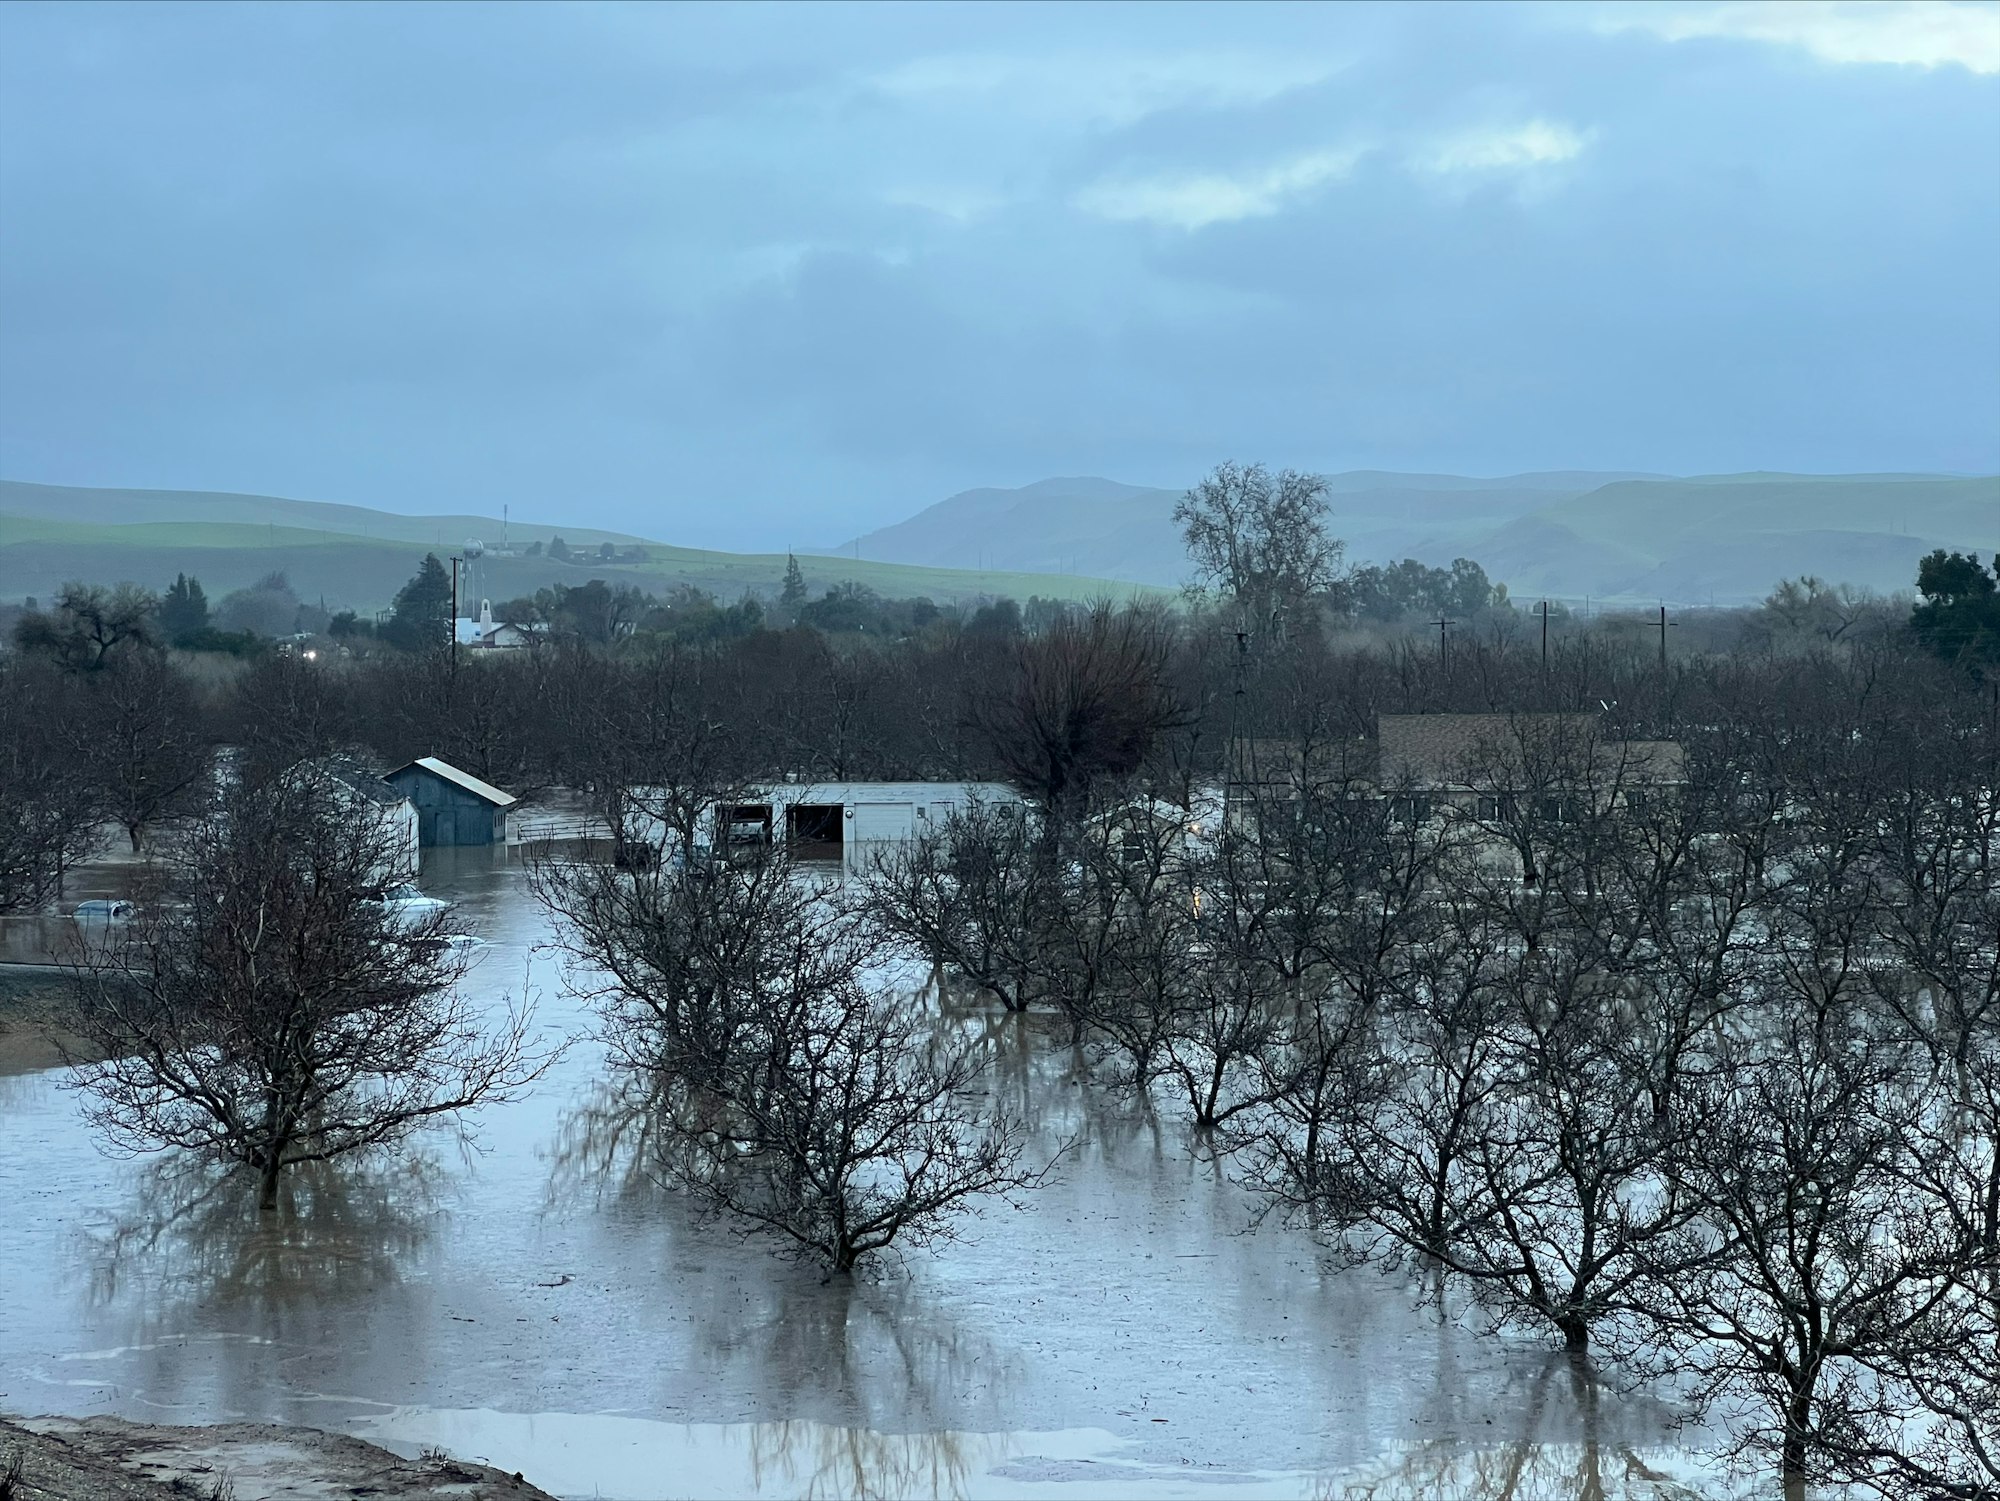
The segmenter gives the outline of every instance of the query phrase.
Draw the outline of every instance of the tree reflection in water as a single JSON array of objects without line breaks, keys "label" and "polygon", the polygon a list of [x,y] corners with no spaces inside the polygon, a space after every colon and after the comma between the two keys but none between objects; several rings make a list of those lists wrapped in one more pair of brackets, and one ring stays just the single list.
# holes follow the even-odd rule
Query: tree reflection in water
[{"label": "tree reflection in water", "polygon": [[797,1421],[756,1424],[751,1440],[751,1463],[758,1494],[817,1501],[821,1498],[854,1498],[858,1501],[898,1501],[935,1497],[942,1501],[965,1496],[968,1481],[984,1474],[1005,1452],[1005,1436],[946,1431],[902,1434]]},{"label": "tree reflection in water", "polygon": [[[705,1224],[699,1233],[716,1237],[717,1257],[694,1256],[701,1265],[680,1268],[685,1274],[716,1279],[707,1296],[693,1300],[699,1311],[692,1333],[713,1390],[755,1392],[759,1409],[808,1412],[834,1426],[955,1429],[987,1422],[1001,1428],[1000,1396],[1027,1383],[1024,1355],[970,1336],[938,1301],[904,1275],[907,1265],[893,1248],[865,1277],[827,1279],[810,1266],[760,1255],[745,1285],[735,1282],[722,1237],[737,1238],[725,1222]],[[612,1076],[564,1117],[551,1158],[545,1202],[550,1213],[579,1202],[637,1204],[667,1224],[688,1227],[694,1218],[651,1173],[652,1103],[641,1076]],[[911,1433],[908,1446],[931,1443],[931,1437]],[[855,1443],[874,1443],[865,1432]]]},{"label": "tree reflection in water", "polygon": [[366,1160],[298,1165],[281,1183],[278,1212],[259,1216],[255,1175],[168,1157],[143,1168],[131,1206],[106,1233],[92,1236],[87,1267],[93,1304],[109,1306],[145,1287],[167,1301],[182,1300],[210,1308],[240,1305],[271,1309],[369,1296],[399,1281],[433,1234],[439,1214],[440,1172],[433,1161],[407,1158],[377,1165]]},{"label": "tree reflection in water", "polygon": [[[1362,1469],[1323,1479],[1313,1494],[1324,1501],[1553,1501],[1703,1501],[1717,1477],[1707,1476],[1700,1487],[1667,1473],[1640,1450],[1622,1443],[1607,1445],[1600,1440],[1599,1405],[1604,1390],[1598,1378],[1568,1355],[1553,1353],[1537,1373],[1518,1437],[1490,1447],[1470,1448],[1457,1441],[1407,1445]],[[1580,1441],[1552,1440],[1544,1434],[1545,1419],[1572,1431],[1580,1427]],[[1561,1418],[1550,1412],[1552,1398],[1567,1390],[1570,1402],[1554,1401]]]}]

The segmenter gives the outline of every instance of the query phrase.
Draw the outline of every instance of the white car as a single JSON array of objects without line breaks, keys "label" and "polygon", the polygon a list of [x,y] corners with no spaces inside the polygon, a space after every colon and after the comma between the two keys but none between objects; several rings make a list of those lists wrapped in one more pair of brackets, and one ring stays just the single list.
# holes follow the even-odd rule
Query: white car
[{"label": "white car", "polygon": [[416,923],[448,909],[451,904],[440,899],[428,896],[413,884],[404,883],[387,889],[377,903],[391,917],[403,923]]},{"label": "white car", "polygon": [[129,921],[134,914],[134,904],[124,900],[96,899],[80,903],[74,910],[73,915],[78,922],[89,924],[109,924]]}]

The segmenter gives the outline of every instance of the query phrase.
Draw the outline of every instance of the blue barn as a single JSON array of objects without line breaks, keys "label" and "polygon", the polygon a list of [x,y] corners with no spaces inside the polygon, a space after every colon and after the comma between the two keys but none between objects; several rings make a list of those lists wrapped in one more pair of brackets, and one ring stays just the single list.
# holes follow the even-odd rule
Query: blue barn
[{"label": "blue barn", "polygon": [[416,807],[419,844],[425,847],[486,845],[506,842],[507,812],[518,799],[436,758],[424,756],[384,777]]}]

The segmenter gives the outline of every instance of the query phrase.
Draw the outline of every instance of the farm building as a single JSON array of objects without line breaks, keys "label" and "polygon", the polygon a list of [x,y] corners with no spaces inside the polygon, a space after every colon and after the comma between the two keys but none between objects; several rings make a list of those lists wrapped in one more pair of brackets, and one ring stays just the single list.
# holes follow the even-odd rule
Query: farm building
[{"label": "farm building", "polygon": [[518,799],[434,757],[423,757],[389,774],[383,779],[409,799],[416,809],[419,841],[423,847],[486,845],[505,842],[508,812]]},{"label": "farm building", "polygon": [[329,759],[318,764],[329,775],[356,815],[373,819],[386,839],[385,862],[373,875],[377,883],[384,886],[414,878],[418,870],[420,840],[419,813],[405,792],[360,766],[340,759]]},{"label": "farm building", "polygon": [[1021,806],[1022,797],[1004,784],[981,782],[844,782],[778,784],[755,790],[742,801],[717,809],[716,845],[726,847],[782,841],[795,858],[840,863],[844,869],[857,869],[875,847],[913,839],[970,806]]},{"label": "farm building", "polygon": [[475,650],[504,650],[526,648],[535,642],[535,629],[504,621],[496,622],[493,616],[490,600],[481,599],[478,619],[460,618],[453,621],[455,638],[458,645]]}]

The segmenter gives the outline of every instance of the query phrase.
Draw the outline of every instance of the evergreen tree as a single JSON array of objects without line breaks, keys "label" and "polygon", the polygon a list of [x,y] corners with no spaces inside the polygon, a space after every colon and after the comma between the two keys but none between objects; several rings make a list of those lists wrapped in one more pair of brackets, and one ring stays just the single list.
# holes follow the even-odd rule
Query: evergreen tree
[{"label": "evergreen tree", "polygon": [[803,575],[795,556],[789,554],[780,596],[780,604],[795,608],[806,602],[807,590]]},{"label": "evergreen tree", "polygon": [[1917,584],[1924,601],[1913,610],[1910,624],[1927,647],[1945,659],[1978,666],[2000,660],[2000,556],[1996,556],[1991,574],[1972,553],[1950,553],[1940,549],[1921,559]]},{"label": "evergreen tree", "polygon": [[440,650],[449,644],[452,627],[450,620],[451,582],[445,567],[434,553],[426,555],[418,571],[395,597],[392,617],[384,632],[395,645],[411,651]]},{"label": "evergreen tree", "polygon": [[548,546],[548,556],[555,561],[568,562],[572,553],[563,538],[557,534]]},{"label": "evergreen tree", "polygon": [[170,642],[177,644],[208,627],[210,612],[204,591],[198,579],[177,572],[176,579],[163,596],[157,611],[158,622],[163,633]]}]

